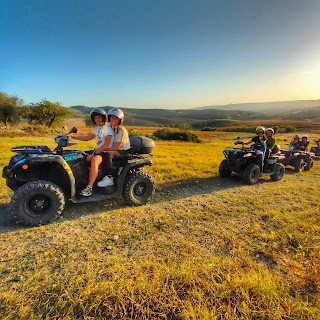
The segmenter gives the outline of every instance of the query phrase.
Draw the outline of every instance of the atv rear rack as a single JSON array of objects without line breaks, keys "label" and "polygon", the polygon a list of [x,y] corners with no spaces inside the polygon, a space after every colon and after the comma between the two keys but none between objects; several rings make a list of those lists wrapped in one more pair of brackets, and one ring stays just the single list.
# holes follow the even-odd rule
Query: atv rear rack
[{"label": "atv rear rack", "polygon": [[22,154],[52,154],[53,152],[51,149],[46,146],[17,146],[11,148],[10,151]]}]

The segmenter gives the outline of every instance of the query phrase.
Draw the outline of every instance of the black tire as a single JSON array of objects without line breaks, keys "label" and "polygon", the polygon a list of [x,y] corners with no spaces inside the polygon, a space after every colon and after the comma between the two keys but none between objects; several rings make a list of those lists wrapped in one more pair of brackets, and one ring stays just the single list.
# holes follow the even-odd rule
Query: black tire
[{"label": "black tire", "polygon": [[274,181],[278,181],[282,179],[285,173],[285,166],[283,164],[279,163],[276,164],[276,169],[274,174],[269,176],[271,177],[270,178]]},{"label": "black tire", "polygon": [[28,182],[16,190],[11,201],[11,209],[18,222],[30,226],[35,226],[45,224],[57,218],[63,211],[65,204],[65,200],[63,192],[58,186],[51,182],[39,180],[36,181]]},{"label": "black tire", "polygon": [[294,163],[294,171],[297,172],[301,172],[303,168],[304,163],[303,159],[296,159]]},{"label": "black tire", "polygon": [[251,185],[257,183],[258,180],[260,175],[260,171],[259,166],[253,163],[251,163],[244,169],[243,174],[243,180],[246,184],[250,184]]},{"label": "black tire", "polygon": [[220,164],[219,169],[219,173],[221,178],[226,178],[230,177],[232,172],[229,167],[229,165],[227,159],[224,159]]},{"label": "black tire", "polygon": [[312,169],[314,164],[314,160],[310,158],[304,168],[305,171],[308,171]]},{"label": "black tire", "polygon": [[134,206],[139,206],[147,203],[150,199],[153,193],[154,189],[154,184],[153,180],[150,176],[143,172],[136,171],[134,172],[129,172],[126,178],[124,185],[123,193],[123,197],[127,204]]}]

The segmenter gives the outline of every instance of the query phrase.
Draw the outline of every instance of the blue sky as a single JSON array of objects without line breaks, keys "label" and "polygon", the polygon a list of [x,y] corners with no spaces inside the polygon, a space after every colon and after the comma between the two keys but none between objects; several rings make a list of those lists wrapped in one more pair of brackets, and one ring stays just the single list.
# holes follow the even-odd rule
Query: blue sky
[{"label": "blue sky", "polygon": [[320,99],[320,0],[165,0],[4,0],[0,0],[0,91],[19,96],[27,103],[36,103],[45,98],[53,102],[59,102],[65,106],[84,105],[92,107],[103,106],[174,109],[233,103],[310,99]]}]

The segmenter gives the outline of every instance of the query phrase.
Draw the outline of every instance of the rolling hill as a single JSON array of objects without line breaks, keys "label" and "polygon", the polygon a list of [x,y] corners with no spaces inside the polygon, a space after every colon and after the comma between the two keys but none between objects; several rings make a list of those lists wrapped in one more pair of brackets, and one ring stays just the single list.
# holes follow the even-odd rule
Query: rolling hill
[{"label": "rolling hill", "polygon": [[[161,109],[149,109],[127,108],[122,108],[126,116],[126,124],[134,126],[160,126],[167,125],[172,126],[184,124],[189,124],[195,127],[214,126],[218,126],[241,121],[268,120],[274,119],[281,120],[306,120],[317,123],[320,122],[320,100],[301,100],[299,101],[267,102],[263,103],[253,103],[233,104],[221,106],[206,106],[193,109],[181,109],[177,110]],[[74,114],[75,117],[83,117],[93,109],[85,106],[73,106]],[[109,106],[100,107],[107,111],[112,107]]]}]

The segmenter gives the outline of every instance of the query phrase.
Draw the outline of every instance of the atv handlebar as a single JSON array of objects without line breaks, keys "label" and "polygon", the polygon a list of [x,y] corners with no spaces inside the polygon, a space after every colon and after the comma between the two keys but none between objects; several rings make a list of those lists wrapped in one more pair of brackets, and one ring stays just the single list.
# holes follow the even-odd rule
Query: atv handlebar
[{"label": "atv handlebar", "polygon": [[62,151],[63,148],[67,146],[71,146],[72,145],[77,144],[77,142],[72,141],[71,143],[70,138],[68,135],[71,133],[77,133],[77,129],[78,128],[74,127],[70,129],[70,130],[67,134],[58,136],[54,139],[57,144],[57,147],[53,150],[56,151]]}]

